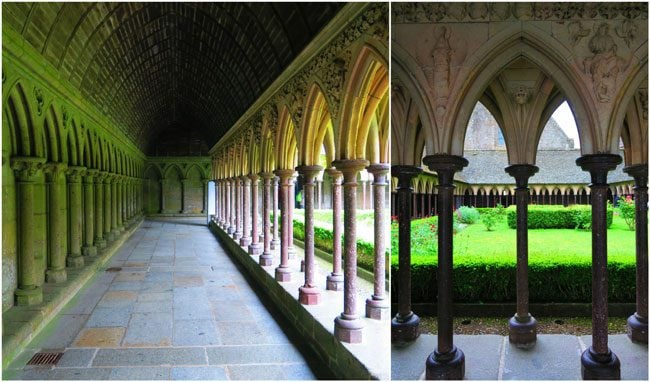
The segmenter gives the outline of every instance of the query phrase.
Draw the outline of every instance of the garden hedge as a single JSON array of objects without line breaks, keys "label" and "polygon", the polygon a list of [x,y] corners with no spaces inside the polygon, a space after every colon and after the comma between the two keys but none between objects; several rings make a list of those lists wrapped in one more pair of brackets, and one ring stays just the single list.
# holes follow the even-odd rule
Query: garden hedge
[{"label": "garden hedge", "polygon": [[[528,229],[549,229],[560,228],[573,229],[577,227],[579,219],[590,222],[591,218],[591,205],[574,205],[567,207],[560,205],[546,205],[542,206],[536,205],[529,205],[528,210]],[[510,228],[516,229],[516,206],[511,206],[507,208],[507,223]],[[611,227],[613,220],[613,208],[608,205],[607,212],[607,227]]]}]

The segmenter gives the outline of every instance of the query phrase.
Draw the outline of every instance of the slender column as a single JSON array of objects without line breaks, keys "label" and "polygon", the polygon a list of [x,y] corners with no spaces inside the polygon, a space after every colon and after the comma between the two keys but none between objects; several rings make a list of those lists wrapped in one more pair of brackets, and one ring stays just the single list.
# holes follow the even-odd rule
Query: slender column
[{"label": "slender column", "polygon": [[112,189],[111,184],[113,180],[113,174],[107,173],[104,179],[104,235],[107,241],[115,241],[115,233],[111,229],[111,224],[113,211],[112,206]]},{"label": "slender column", "polygon": [[61,180],[67,170],[67,165],[64,163],[49,163],[45,165],[45,173],[47,174],[49,182],[49,255],[48,257],[49,261],[48,268],[46,272],[46,282],[51,283],[59,283],[67,280],[66,262],[67,226],[66,189],[65,183],[61,184]]},{"label": "slender column", "polygon": [[357,178],[359,171],[368,166],[368,161],[363,159],[333,161],[332,165],[342,172],[344,179],[344,243],[345,262],[344,279],[344,309],[340,316],[336,317],[334,333],[336,338],[343,342],[354,343],[362,343],[362,330],[364,325],[357,312],[357,262],[356,229]]},{"label": "slender column", "polygon": [[261,254],[262,250],[262,246],[259,242],[259,222],[258,215],[259,217],[258,198],[258,194],[259,186],[258,184],[259,176],[256,174],[249,175],[251,187],[251,201],[252,232],[251,230],[252,239],[251,243],[248,249],[249,254],[253,255],[257,255]]},{"label": "slender column", "polygon": [[273,197],[273,238],[270,245],[271,250],[277,249],[280,244],[280,238],[278,232],[278,227],[279,223],[278,214],[279,180],[278,176],[272,179]]},{"label": "slender column", "polygon": [[280,178],[283,196],[281,209],[282,235],[280,246],[281,252],[281,261],[279,266],[275,270],[275,277],[278,282],[287,282],[291,280],[291,272],[289,268],[289,255],[288,251],[289,247],[289,237],[293,235],[293,229],[290,218],[289,211],[290,207],[289,205],[291,200],[288,196],[290,189],[291,176],[292,177],[295,170],[289,169],[278,169],[273,172]]},{"label": "slender column", "polygon": [[343,290],[343,282],[344,278],[342,270],[342,252],[341,243],[343,223],[342,218],[342,195],[341,191],[342,179],[342,173],[333,167],[326,170],[332,179],[332,188],[333,242],[333,271],[327,276],[326,289],[328,290],[339,291]]},{"label": "slender column", "polygon": [[215,179],[215,221],[220,227],[221,225],[222,211],[221,212],[222,204],[222,200],[221,202],[222,194],[222,185],[221,180],[217,179]]},{"label": "slender column", "polygon": [[270,247],[271,243],[270,215],[271,203],[271,187],[274,177],[273,173],[268,172],[266,173],[262,173],[262,177],[264,181],[263,200],[263,213],[262,217],[263,221],[263,252],[259,259],[259,264],[263,266],[269,266],[273,264],[273,254]]},{"label": "slender column", "polygon": [[70,247],[66,263],[68,267],[76,268],[84,265],[84,260],[81,253],[82,225],[82,201],[81,176],[86,171],[85,167],[75,166],[69,166],[67,172],[69,203],[69,243]]},{"label": "slender column", "polygon": [[95,243],[98,248],[102,249],[106,247],[106,241],[104,238],[104,187],[103,183],[107,173],[102,172],[98,172],[96,175],[97,179],[95,185],[95,215],[94,213],[95,221]]},{"label": "slender column", "polygon": [[453,344],[453,316],[452,312],[453,266],[453,194],[454,188],[453,181],[454,173],[461,170],[468,164],[467,160],[459,156],[440,154],[425,157],[423,161],[430,169],[436,171],[439,179],[438,192],[438,259],[437,282],[438,296],[437,313],[438,327],[437,348],[429,356],[426,361],[426,379],[463,379],[465,370],[465,358],[463,352]]},{"label": "slender column", "polygon": [[419,168],[414,166],[398,165],[393,165],[391,169],[391,175],[398,178],[397,190],[397,214],[399,227],[398,234],[398,249],[399,265],[397,277],[398,293],[398,312],[391,322],[391,337],[394,344],[404,344],[416,340],[419,336],[419,328],[420,318],[412,311],[411,300],[411,221],[412,193],[411,180],[423,171]]},{"label": "slender column", "polygon": [[318,209],[321,210],[322,208],[322,203],[323,195],[322,197],[323,191],[322,193],[323,187],[323,180],[317,180],[318,199]]},{"label": "slender column", "polygon": [[237,196],[237,180],[233,177],[230,182],[231,187],[230,188],[231,193],[230,198],[230,209],[229,213],[230,217],[230,226],[228,232],[234,239],[235,233],[237,229],[237,218],[236,220],[237,213],[236,209],[237,201],[236,194]]},{"label": "slender column", "polygon": [[94,177],[96,176],[97,170],[87,170],[83,180],[84,198],[84,246],[81,253],[85,256],[93,256],[97,255],[97,249],[94,243],[94,197]]},{"label": "slender column", "polygon": [[15,171],[18,182],[19,229],[18,264],[18,285],[15,291],[16,305],[33,305],[40,304],[43,299],[42,287],[36,285],[37,276],[36,272],[37,268],[34,255],[36,244],[34,221],[34,208],[35,184],[39,181],[46,158],[30,157],[12,157],[11,162],[11,168]]},{"label": "slender column", "polygon": [[644,343],[648,343],[648,228],[647,223],[648,201],[648,164],[641,164],[626,167],[622,170],[634,178],[635,182],[634,192],[635,196],[636,233],[636,312],[627,319],[627,332],[628,336],[633,342]]},{"label": "slender column", "polygon": [[166,184],[167,186],[167,180],[165,179],[160,179],[159,182],[160,182],[161,196],[161,200],[160,213],[168,213],[171,212],[167,210],[165,194]]},{"label": "slender column", "polygon": [[115,207],[116,230],[121,233],[124,229],[123,224],[123,188],[122,188],[124,180],[122,175],[118,175],[116,182],[114,183],[115,197],[116,202]]},{"label": "slender column", "polygon": [[390,304],[385,292],[385,285],[386,261],[385,257],[386,247],[385,240],[386,224],[387,222],[384,203],[385,199],[385,191],[387,184],[387,175],[390,169],[390,164],[373,164],[367,168],[367,171],[373,175],[372,191],[374,207],[374,294],[366,300],[366,317],[379,320],[388,318],[390,314]]},{"label": "slender column", "polygon": [[114,173],[111,185],[111,231],[116,239],[119,235],[118,222],[118,210],[117,185],[119,181],[119,175],[115,174]]},{"label": "slender column", "polygon": [[305,249],[304,267],[305,279],[304,285],[299,288],[299,302],[306,305],[317,305],[320,301],[320,292],[314,281],[315,266],[314,253],[314,198],[315,178],[323,168],[317,165],[311,166],[299,166],[296,169],[303,178],[304,214],[304,229],[305,233],[304,237]]},{"label": "slender column", "polygon": [[228,234],[232,234],[234,232],[233,229],[231,214],[232,214],[232,203],[231,199],[232,195],[232,188],[231,181],[232,180],[228,179],[225,181],[226,191],[224,196],[225,200],[225,205],[224,228]]},{"label": "slender column", "polygon": [[607,180],[607,173],[615,168],[621,161],[621,156],[613,154],[595,154],[581,156],[575,162],[585,171],[589,171],[591,176],[592,234],[592,346],[583,352],[581,359],[581,371],[583,380],[620,380],[620,362],[618,358],[608,347],[608,320],[607,289],[608,285],[607,274],[607,237],[606,214],[607,191],[609,187]]},{"label": "slender column", "polygon": [[291,229],[291,232],[288,238],[288,254],[290,260],[296,257],[296,252],[295,248],[293,244],[293,220],[295,204],[295,188],[296,174],[294,173],[291,177],[289,181],[289,189],[286,195],[288,202],[288,217]]},{"label": "slender column", "polygon": [[242,179],[236,176],[235,181],[235,210],[236,214],[234,239],[237,240],[241,239],[242,235],[243,226],[242,225],[242,211],[243,213],[242,198],[243,194],[242,190],[243,188]]},{"label": "slender column", "polygon": [[527,225],[529,192],[528,185],[529,178],[538,172],[538,167],[526,164],[517,164],[509,166],[505,170],[507,173],[514,177],[517,185],[515,193],[516,197],[517,210],[517,260],[516,277],[517,299],[517,310],[515,314],[509,321],[509,340],[514,346],[525,349],[534,347],[536,340],[536,333],[537,321],[529,312],[528,267],[528,230]]},{"label": "slender column", "polygon": [[251,243],[251,208],[250,204],[251,186],[251,179],[247,176],[243,176],[241,177],[243,197],[242,204],[243,209],[242,213],[243,217],[242,222],[243,229],[242,236],[240,240],[240,246],[247,248]]},{"label": "slender column", "polygon": [[181,200],[182,205],[181,212],[181,213],[185,214],[190,213],[190,211],[188,207],[189,204],[187,198],[188,195],[189,179],[182,178],[181,181],[182,185],[181,190],[182,195]]}]

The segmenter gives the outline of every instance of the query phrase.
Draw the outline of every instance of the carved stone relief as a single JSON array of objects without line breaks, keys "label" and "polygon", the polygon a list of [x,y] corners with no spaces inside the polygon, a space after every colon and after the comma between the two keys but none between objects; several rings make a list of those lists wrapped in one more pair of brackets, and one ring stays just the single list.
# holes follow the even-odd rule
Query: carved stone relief
[{"label": "carved stone relief", "polygon": [[37,113],[40,117],[42,115],[44,100],[42,91],[40,88],[34,87],[34,95],[36,100],[37,106]]},{"label": "carved stone relief", "polygon": [[618,74],[627,70],[627,64],[624,59],[617,55],[617,46],[609,32],[609,25],[606,23],[601,23],[597,28],[596,32],[589,42],[588,47],[593,56],[585,58],[583,62],[585,73],[590,76],[593,83],[593,87],[596,98],[599,102],[610,102],[614,95],[616,88]]}]

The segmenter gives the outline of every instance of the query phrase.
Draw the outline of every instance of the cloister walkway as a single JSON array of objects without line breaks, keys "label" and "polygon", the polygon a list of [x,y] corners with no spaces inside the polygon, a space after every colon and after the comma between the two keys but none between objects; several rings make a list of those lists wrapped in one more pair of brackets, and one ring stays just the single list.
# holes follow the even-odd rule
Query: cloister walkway
[{"label": "cloister walkway", "polygon": [[[167,379],[239,380],[244,379],[314,379],[322,373],[312,371],[305,358],[276,321],[214,236],[205,225],[205,219],[168,219],[164,220],[146,220],[108,263],[105,271],[99,272],[28,347],[5,372],[2,379]],[[63,356],[55,367],[45,369],[25,365],[36,351],[64,351]]]}]

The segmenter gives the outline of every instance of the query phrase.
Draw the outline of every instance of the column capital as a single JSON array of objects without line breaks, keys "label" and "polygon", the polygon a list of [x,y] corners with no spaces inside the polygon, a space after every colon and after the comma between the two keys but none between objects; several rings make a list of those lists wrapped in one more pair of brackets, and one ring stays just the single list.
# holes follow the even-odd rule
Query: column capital
[{"label": "column capital", "polygon": [[248,175],[248,179],[249,178],[251,182],[255,183],[259,179],[259,175],[255,173],[252,173]]},{"label": "column capital", "polygon": [[240,180],[244,186],[249,186],[251,184],[251,180],[248,175],[242,175],[240,178]]},{"label": "column capital", "polygon": [[273,179],[275,176],[276,175],[272,172],[263,172],[259,175],[264,179]]},{"label": "column capital", "polygon": [[293,176],[295,171],[292,169],[276,169],[273,173],[279,177],[281,181],[285,181],[292,177]]},{"label": "column capital", "polygon": [[66,173],[68,167],[66,163],[58,162],[47,162],[43,168],[44,174],[48,175],[50,182],[56,182],[60,177]]},{"label": "column capital", "polygon": [[416,176],[422,173],[423,171],[420,167],[409,165],[391,165],[391,175],[398,178],[398,188],[411,188],[411,179]]},{"label": "column capital", "polygon": [[104,179],[103,179],[105,184],[111,184],[115,179],[115,174],[110,173],[108,172],[104,172]]},{"label": "column capital", "polygon": [[423,158],[423,163],[436,172],[439,180],[439,186],[452,186],[454,173],[461,170],[468,165],[468,160],[460,156],[445,154],[437,154],[433,155],[429,155]]},{"label": "column capital", "polygon": [[98,176],[97,175],[99,171],[95,169],[87,169],[84,178],[84,183],[87,184],[93,184],[94,182],[94,178]]},{"label": "column capital", "polygon": [[325,171],[332,179],[332,183],[336,185],[340,185],[342,181],[342,178],[343,174],[337,169],[333,167],[329,167]]},{"label": "column capital", "polygon": [[305,165],[296,167],[296,171],[301,175],[302,175],[305,181],[305,184],[314,184],[314,179],[318,174],[319,172],[323,170],[323,167],[318,165]]},{"label": "column capital", "polygon": [[622,162],[621,156],[616,154],[588,154],[576,159],[576,164],[581,167],[583,171],[588,171],[591,175],[592,186],[602,186],[607,185],[607,173],[616,168],[616,166]]},{"label": "column capital", "polygon": [[384,185],[388,185],[387,181],[386,176],[390,171],[391,167],[389,163],[377,163],[369,165],[366,169],[369,173],[373,175],[373,185],[378,185],[382,186]]},{"label": "column capital", "polygon": [[68,166],[66,173],[68,180],[69,183],[80,183],[81,181],[81,176],[83,176],[84,175],[86,171],[86,167],[80,166]]},{"label": "column capital", "polygon": [[10,166],[15,172],[21,182],[32,182],[36,181],[35,177],[39,175],[45,166],[46,158],[34,157],[12,157],[10,160]]},{"label": "column capital", "polygon": [[530,177],[531,177],[539,171],[539,168],[536,166],[528,164],[515,164],[509,166],[505,168],[505,172],[514,177],[516,182],[517,189],[527,189],[528,185],[528,181]]},{"label": "column capital", "polygon": [[337,169],[343,173],[344,179],[347,184],[356,184],[356,178],[359,172],[368,166],[369,162],[364,159],[344,159],[342,160],[337,160],[332,162],[332,166],[333,166]]},{"label": "column capital", "polygon": [[627,166],[623,168],[623,171],[635,179],[635,187],[647,187],[648,179],[648,163],[644,164],[639,164]]}]

